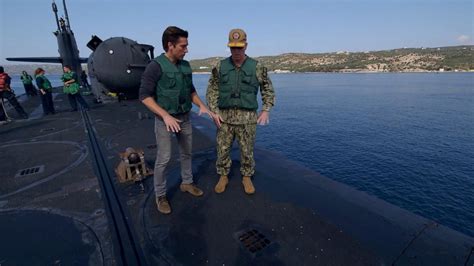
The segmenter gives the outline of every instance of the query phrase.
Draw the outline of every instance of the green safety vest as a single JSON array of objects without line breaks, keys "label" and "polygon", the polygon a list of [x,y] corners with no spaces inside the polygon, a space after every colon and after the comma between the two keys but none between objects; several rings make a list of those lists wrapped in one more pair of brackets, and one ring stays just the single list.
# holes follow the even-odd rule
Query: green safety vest
[{"label": "green safety vest", "polygon": [[29,75],[23,75],[22,74],[21,79],[24,85],[27,85],[32,84],[32,77]]},{"label": "green safety vest", "polygon": [[35,77],[38,79],[38,78],[42,80],[42,85],[41,87],[37,84],[39,88],[39,89],[43,89],[47,91],[51,91],[52,90],[52,86],[50,82],[45,76],[41,75]]},{"label": "green safety vest", "polygon": [[[79,84],[77,80],[74,81],[76,82],[69,84],[69,86],[64,85],[63,88],[63,92],[67,94],[76,94],[79,90]],[[74,75],[74,72],[70,71],[72,72],[64,73],[62,77],[63,78],[61,78],[63,82],[69,81],[69,80],[73,79]]]},{"label": "green safety vest", "polygon": [[189,112],[192,107],[191,93],[192,87],[192,70],[188,62],[184,60],[180,60],[176,65],[170,62],[168,58],[163,54],[153,59],[160,64],[162,72],[161,77],[156,86],[156,100],[159,106],[166,110],[170,114],[181,114]]},{"label": "green safety vest", "polygon": [[257,95],[259,84],[256,74],[256,69],[257,61],[249,57],[247,57],[240,69],[237,69],[229,57],[220,62],[219,79],[219,98],[218,105],[220,109],[237,108],[241,109],[254,110],[258,109]]}]

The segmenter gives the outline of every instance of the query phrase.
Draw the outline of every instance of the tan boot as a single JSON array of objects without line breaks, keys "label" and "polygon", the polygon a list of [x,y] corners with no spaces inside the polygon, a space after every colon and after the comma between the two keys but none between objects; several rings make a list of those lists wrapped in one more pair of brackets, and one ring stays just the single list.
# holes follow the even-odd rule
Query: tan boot
[{"label": "tan boot", "polygon": [[167,196],[161,196],[157,198],[156,201],[158,211],[164,214],[168,214],[171,213],[171,209],[168,201],[166,197]]},{"label": "tan boot", "polygon": [[242,180],[243,185],[244,187],[245,193],[249,194],[253,194],[255,193],[255,189],[251,180],[251,177],[249,176],[244,176]]},{"label": "tan boot", "polygon": [[215,187],[215,191],[216,193],[220,193],[224,192],[228,183],[228,177],[224,175],[222,175],[219,180]]},{"label": "tan boot", "polygon": [[187,192],[194,196],[199,197],[197,196],[202,196],[204,194],[203,191],[193,184],[192,183],[190,184],[181,184],[180,186],[180,190],[183,192]]}]

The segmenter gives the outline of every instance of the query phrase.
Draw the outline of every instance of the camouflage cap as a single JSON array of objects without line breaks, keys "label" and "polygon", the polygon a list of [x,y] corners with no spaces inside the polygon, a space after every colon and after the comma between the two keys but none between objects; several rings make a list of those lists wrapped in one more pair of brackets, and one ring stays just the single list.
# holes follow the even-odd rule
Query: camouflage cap
[{"label": "camouflage cap", "polygon": [[247,37],[245,32],[241,29],[232,29],[229,34],[229,38],[228,47],[245,47],[245,46],[247,43]]}]

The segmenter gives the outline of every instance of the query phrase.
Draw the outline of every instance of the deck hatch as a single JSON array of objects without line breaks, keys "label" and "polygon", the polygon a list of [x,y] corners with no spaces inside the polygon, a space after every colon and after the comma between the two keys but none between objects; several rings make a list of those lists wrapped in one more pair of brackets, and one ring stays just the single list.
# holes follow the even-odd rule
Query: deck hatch
[{"label": "deck hatch", "polygon": [[39,165],[41,166],[36,166],[28,168],[18,170],[15,176],[15,178],[17,177],[21,177],[28,176],[41,173],[44,171],[44,165]]},{"label": "deck hatch", "polygon": [[255,254],[261,251],[272,243],[264,234],[260,232],[256,229],[249,229],[251,230],[246,230],[238,233],[238,239],[244,248],[250,252],[251,254]]}]

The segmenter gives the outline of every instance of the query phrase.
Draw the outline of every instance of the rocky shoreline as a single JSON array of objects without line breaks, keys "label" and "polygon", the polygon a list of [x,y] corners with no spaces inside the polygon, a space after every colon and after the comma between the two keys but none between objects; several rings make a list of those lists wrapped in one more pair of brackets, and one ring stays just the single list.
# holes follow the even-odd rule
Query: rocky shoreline
[{"label": "rocky shoreline", "polygon": [[[330,53],[316,53],[312,54],[304,53],[288,53],[275,56],[265,56],[255,57],[273,73],[313,73],[317,72],[328,73],[382,73],[393,72],[397,73],[452,72],[474,72],[474,63],[472,59],[474,55],[474,45],[466,45],[460,46],[429,48],[404,48],[391,50],[359,52],[352,52],[342,51]],[[5,72],[12,74],[19,74],[24,70],[31,74],[37,67],[42,67],[50,74],[62,74],[62,70],[60,65],[52,64],[4,64]],[[212,57],[210,58],[189,60],[195,74],[209,74],[212,67],[224,57]],[[88,69],[84,63],[83,69]]]}]

